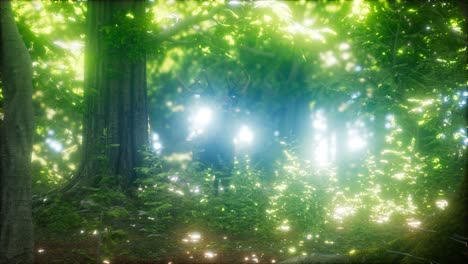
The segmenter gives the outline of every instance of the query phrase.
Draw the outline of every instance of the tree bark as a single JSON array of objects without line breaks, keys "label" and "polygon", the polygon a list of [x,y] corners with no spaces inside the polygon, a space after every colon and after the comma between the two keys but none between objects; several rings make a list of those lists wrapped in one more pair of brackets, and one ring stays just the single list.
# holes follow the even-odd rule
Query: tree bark
[{"label": "tree bark", "polygon": [[[140,165],[142,160],[140,150],[144,149],[148,142],[148,123],[146,73],[146,62],[142,32],[147,33],[143,30],[145,11],[144,1],[88,1],[87,32],[85,55],[85,69],[84,92],[85,101],[82,154],[81,161],[76,177],[66,189],[70,190],[79,185],[86,186],[96,186],[99,177],[104,175],[114,177],[124,189],[136,179],[134,168]],[[125,23],[134,23],[130,20],[143,21],[135,26],[125,29]]]},{"label": "tree bark", "polygon": [[9,1],[0,1],[0,68],[2,91],[4,99],[3,104],[3,121],[0,117],[0,185],[1,191],[0,214],[0,263],[33,263],[33,229],[31,211],[31,163],[32,141],[34,130],[32,102],[32,63],[27,49],[18,31]]}]

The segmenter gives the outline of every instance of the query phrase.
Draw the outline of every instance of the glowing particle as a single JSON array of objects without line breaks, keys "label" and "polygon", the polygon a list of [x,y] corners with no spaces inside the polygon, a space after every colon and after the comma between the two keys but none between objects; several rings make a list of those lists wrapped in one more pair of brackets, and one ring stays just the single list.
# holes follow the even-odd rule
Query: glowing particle
[{"label": "glowing particle", "polygon": [[436,206],[441,209],[444,210],[448,205],[448,201],[444,200],[440,200],[436,201]]},{"label": "glowing particle", "polygon": [[189,237],[188,241],[195,243],[200,241],[201,237],[201,234],[197,232],[192,232],[194,233],[191,233],[187,236]]},{"label": "glowing particle", "polygon": [[407,223],[410,228],[417,228],[421,225],[421,221],[411,218],[409,219],[407,219]]},{"label": "glowing particle", "polygon": [[210,251],[208,251],[204,253],[205,258],[212,258],[216,257],[217,254]]},{"label": "glowing particle", "polygon": [[177,175],[173,175],[169,177],[169,180],[172,182],[177,182],[179,178],[178,177]]}]

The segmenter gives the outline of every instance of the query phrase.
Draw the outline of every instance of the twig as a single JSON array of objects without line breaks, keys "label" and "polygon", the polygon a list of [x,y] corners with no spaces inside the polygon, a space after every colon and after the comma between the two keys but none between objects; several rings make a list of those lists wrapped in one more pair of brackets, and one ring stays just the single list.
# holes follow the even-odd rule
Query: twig
[{"label": "twig", "polygon": [[168,39],[186,29],[203,21],[210,19],[217,13],[226,6],[221,4],[217,6],[212,8],[208,13],[203,15],[191,16],[177,23],[171,28],[167,30],[162,32],[157,36],[155,36],[155,40],[158,42],[162,42]]},{"label": "twig", "polygon": [[453,237],[449,237],[449,239],[450,239],[465,245],[465,247],[468,247],[468,242],[466,241],[460,240]]},{"label": "twig", "polygon": [[455,234],[454,233],[453,237],[459,239],[466,241],[468,241],[468,237],[465,237]]}]

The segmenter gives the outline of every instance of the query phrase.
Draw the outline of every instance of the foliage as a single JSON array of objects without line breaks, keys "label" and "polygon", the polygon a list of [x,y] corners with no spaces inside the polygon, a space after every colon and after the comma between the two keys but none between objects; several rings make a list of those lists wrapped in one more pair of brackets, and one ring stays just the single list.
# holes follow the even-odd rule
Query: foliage
[{"label": "foliage", "polygon": [[[133,60],[147,55],[147,79],[151,130],[159,135],[163,153],[149,150],[145,153],[146,165],[137,169],[138,182],[127,190],[116,188],[114,176],[104,174],[96,177],[99,188],[87,188],[77,201],[56,200],[38,206],[35,218],[38,228],[62,233],[83,231],[88,238],[97,239],[94,230],[98,230],[101,256],[166,259],[187,250],[196,260],[206,261],[202,251],[212,250],[221,255],[235,251],[236,257],[261,252],[275,258],[313,252],[346,254],[358,251],[358,257],[370,263],[387,254],[389,260],[400,261],[404,255],[388,254],[387,249],[406,253],[410,247],[394,241],[420,230],[433,228],[426,225],[455,203],[454,195],[463,175],[462,166],[467,143],[466,124],[463,117],[468,99],[466,72],[466,33],[461,25],[466,22],[455,3],[424,1],[417,4],[386,1],[298,2],[236,2],[157,1],[148,3],[144,19],[124,13],[112,28],[102,28],[110,44],[129,51]],[[34,187],[37,194],[57,188],[68,181],[76,170],[82,128],[83,44],[86,6],[81,2],[14,1],[19,26],[33,59],[37,124],[33,158]],[[194,151],[198,139],[187,140],[191,130],[187,121],[194,106],[205,102],[222,105],[227,98],[235,98],[232,108],[236,123],[251,125],[256,134],[251,148],[237,149],[236,163],[223,191],[216,198],[213,188],[214,171],[192,161],[176,164],[170,161]],[[199,242],[183,242],[195,231],[202,235]],[[364,142],[357,150],[348,146],[357,138]],[[431,252],[417,249],[423,256]]]}]

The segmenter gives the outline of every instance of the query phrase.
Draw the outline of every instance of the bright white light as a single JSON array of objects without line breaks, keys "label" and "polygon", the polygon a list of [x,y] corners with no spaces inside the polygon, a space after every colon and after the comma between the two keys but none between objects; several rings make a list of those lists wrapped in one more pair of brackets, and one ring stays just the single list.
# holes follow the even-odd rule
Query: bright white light
[{"label": "bright white light", "polygon": [[314,158],[316,163],[320,166],[324,166],[328,164],[329,163],[329,159],[328,156],[330,148],[329,147],[328,141],[324,138],[320,138],[317,144],[314,149],[315,149],[314,154]]},{"label": "bright white light", "polygon": [[236,6],[241,5],[241,1],[229,1],[228,4],[234,6]]},{"label": "bright white light", "polygon": [[153,145],[153,149],[158,152],[159,151],[162,149],[162,144],[159,142],[154,142]]},{"label": "bright white light", "polygon": [[156,133],[152,133],[152,145],[153,149],[158,155],[161,154],[163,147],[162,143],[160,142],[160,138],[158,134]]},{"label": "bright white light", "polygon": [[386,114],[385,121],[386,119],[385,124],[385,128],[388,129],[394,128],[396,125],[395,116],[392,114],[388,114],[387,116]]},{"label": "bright white light", "polygon": [[351,96],[351,99],[355,99],[359,97],[361,94],[360,92],[355,92],[357,93],[353,93]]},{"label": "bright white light", "polygon": [[348,136],[349,136],[347,144],[349,149],[352,151],[358,150],[364,148],[366,145],[366,141],[361,137],[359,135],[357,131],[351,130]]},{"label": "bright white light", "polygon": [[196,232],[194,232],[188,235],[188,236],[191,242],[195,242],[193,243],[200,241],[201,237],[201,234]]},{"label": "bright white light", "polygon": [[327,120],[323,110],[319,110],[311,115],[312,121],[312,125],[314,132],[314,137],[312,147],[313,151],[312,155],[314,160],[317,165],[322,166],[326,166],[330,161],[332,154],[334,142],[330,142],[328,139],[327,128]]},{"label": "bright white light", "polygon": [[200,188],[197,186],[196,186],[189,191],[196,194],[200,193]]},{"label": "bright white light", "polygon": [[44,253],[45,251],[45,250],[41,248],[40,250],[39,248],[37,252],[40,253]]},{"label": "bright white light", "polygon": [[56,152],[61,152],[63,149],[63,147],[61,143],[56,140],[49,138],[48,139],[47,137],[46,142],[50,148],[54,150]]},{"label": "bright white light", "polygon": [[173,175],[169,177],[169,180],[172,182],[177,182],[179,178],[178,177],[177,175]]},{"label": "bright white light", "polygon": [[382,224],[380,223],[384,223],[388,221],[389,221],[389,216],[387,215],[380,215],[382,216],[378,216],[376,220],[376,222]]},{"label": "bright white light", "polygon": [[335,56],[332,51],[327,51],[327,52],[319,54],[320,58],[323,62],[324,63],[324,67],[330,67],[333,65],[337,64],[338,62],[337,58]]},{"label": "bright white light", "polygon": [[285,224],[282,225],[278,228],[282,231],[285,231],[286,232],[290,230],[290,226]]},{"label": "bright white light", "polygon": [[441,209],[444,210],[448,205],[448,201],[444,200],[440,200],[436,201],[436,206]]},{"label": "bright white light", "polygon": [[338,220],[342,220],[348,216],[350,216],[354,214],[355,210],[351,207],[336,207],[334,210],[334,216],[333,214],[334,219]]},{"label": "bright white light", "polygon": [[159,135],[157,133],[153,133],[152,136],[152,140],[155,141],[159,141]]},{"label": "bright white light", "polygon": [[339,45],[339,49],[342,50],[348,50],[350,49],[350,45],[347,43],[342,43]]},{"label": "bright white light", "polygon": [[246,126],[244,126],[246,125],[242,126],[236,138],[234,139],[234,143],[237,144],[250,144],[253,142],[254,136],[253,132]]},{"label": "bright white light", "polygon": [[325,116],[324,115],[323,111],[320,110],[316,112],[314,116],[312,116],[313,120],[313,128],[317,131],[323,131],[323,132],[327,130],[327,121]]},{"label": "bright white light", "polygon": [[409,227],[413,228],[417,228],[421,225],[421,221],[414,219],[410,218],[412,219],[407,219],[407,223]]},{"label": "bright white light", "polygon": [[189,141],[198,136],[204,133],[208,125],[212,122],[213,118],[213,111],[208,107],[205,106],[200,108],[194,113],[190,116],[189,121],[191,125],[190,129],[190,133],[187,139]]},{"label": "bright white light", "polygon": [[217,254],[209,251],[208,251],[204,253],[205,258],[212,258],[216,257]]},{"label": "bright white light", "polygon": [[213,115],[212,111],[210,108],[206,107],[201,107],[195,115],[193,120],[195,126],[203,128],[211,122]]}]

